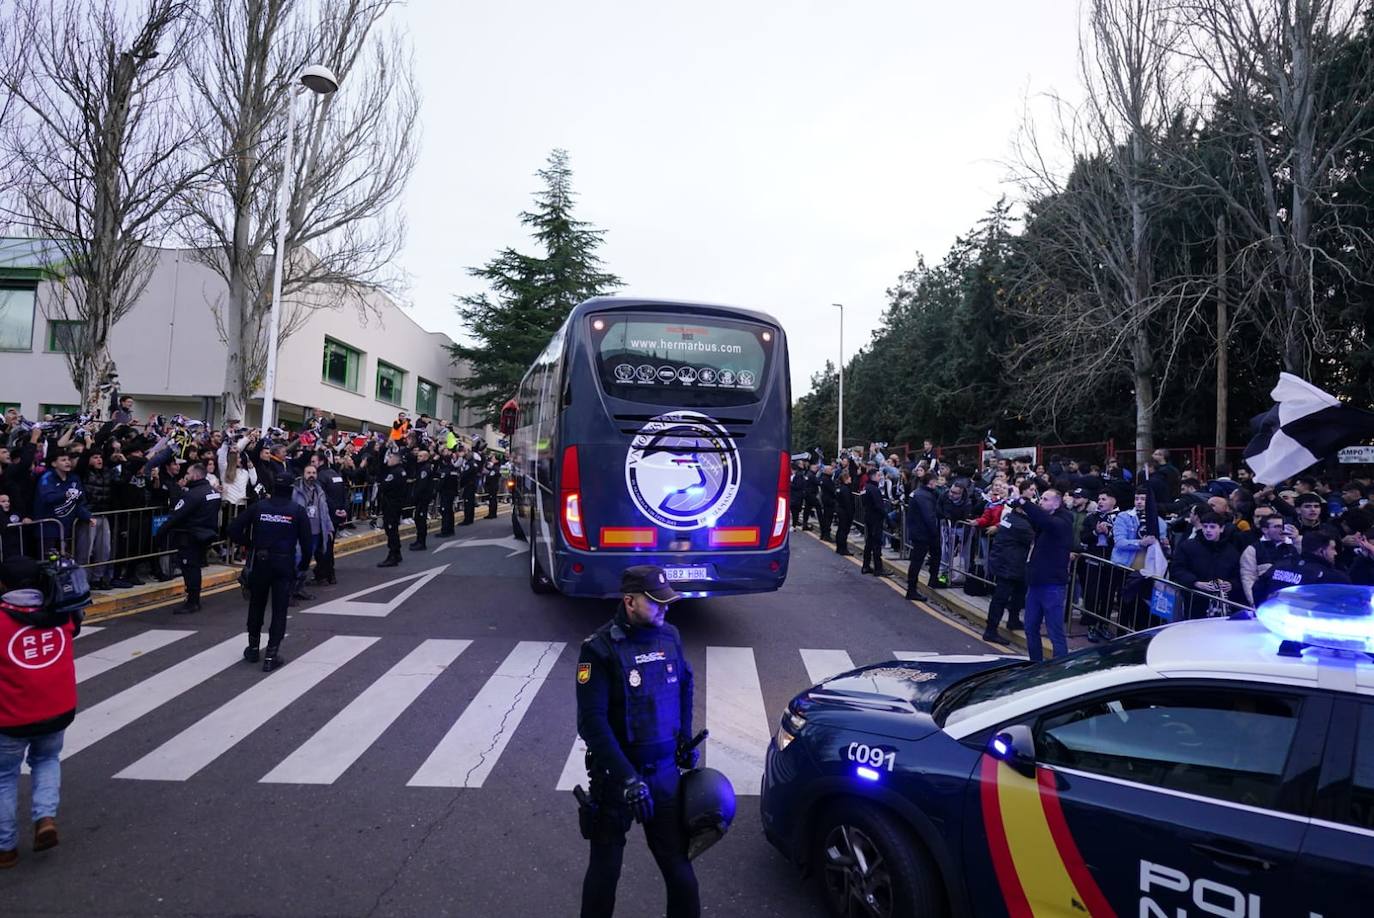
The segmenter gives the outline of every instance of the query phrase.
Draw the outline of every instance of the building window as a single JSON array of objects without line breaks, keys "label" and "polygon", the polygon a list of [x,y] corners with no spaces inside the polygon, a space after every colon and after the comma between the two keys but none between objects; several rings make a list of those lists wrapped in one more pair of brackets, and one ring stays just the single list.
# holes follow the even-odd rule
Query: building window
[{"label": "building window", "polygon": [[422,378],[417,378],[416,410],[418,414],[428,415],[432,418],[436,416],[438,401],[438,385]]},{"label": "building window", "polygon": [[19,413],[22,409],[21,403],[16,402],[0,402],[0,415],[2,415],[12,409]]},{"label": "building window", "polygon": [[36,296],[35,288],[0,287],[0,350],[11,350],[28,351],[32,350],[32,338]]},{"label": "building window", "polygon": [[74,404],[48,403],[41,403],[39,412],[40,417],[78,414],[81,406]]},{"label": "building window", "polygon": [[451,411],[450,420],[456,426],[462,426],[462,396],[456,392],[451,395]]},{"label": "building window", "polygon": [[405,374],[403,370],[378,360],[376,391],[376,399],[395,405],[400,405],[402,401]]},{"label": "building window", "polygon": [[358,351],[334,340],[326,338],[324,344],[322,378],[326,382],[354,392],[358,391],[359,378],[363,355]]},{"label": "building window", "polygon": [[83,348],[83,333],[84,323],[80,321],[62,320],[49,320],[47,350],[51,352],[64,353],[77,353]]}]

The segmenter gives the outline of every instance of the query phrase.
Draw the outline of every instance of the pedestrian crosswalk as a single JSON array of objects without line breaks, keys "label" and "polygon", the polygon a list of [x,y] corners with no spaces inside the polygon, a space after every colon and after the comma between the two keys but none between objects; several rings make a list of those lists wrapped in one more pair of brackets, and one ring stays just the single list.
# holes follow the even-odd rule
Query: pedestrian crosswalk
[{"label": "pedestrian crosswalk", "polygon": [[[459,672],[482,671],[456,705],[438,704],[454,697],[457,675],[435,684],[472,653],[477,640],[396,638],[335,634],[304,650],[279,671],[245,680],[240,635],[209,645],[192,630],[150,629],[128,634],[121,628],[78,648],[76,667],[82,693],[96,697],[67,730],[62,756],[65,761],[99,744],[109,747],[100,759],[122,780],[185,782],[240,747],[261,753],[283,734],[295,737],[269,764],[259,753],[252,760],[265,763],[248,778],[267,785],[330,785],[341,780],[390,730],[421,726],[427,738],[421,746],[387,746],[388,755],[402,757],[409,787],[474,788],[486,787],[513,738],[523,728],[535,732],[540,748],[567,749],[567,757],[535,762],[555,790],[568,790],[585,779],[585,747],[569,717],[576,647],[557,641],[520,641],[500,647],[500,639],[480,638],[481,654]],[[709,735],[703,762],[727,774],[739,794],[759,794],[765,754],[775,724],[771,709],[808,685],[855,667],[856,660],[844,649],[710,646],[692,660]],[[282,729],[304,698],[319,690],[328,703],[311,705],[310,733]],[[125,757],[112,737],[137,726],[136,748]],[[918,659],[929,651],[896,651],[879,658]],[[164,712],[175,725],[158,736],[156,713]],[[200,716],[192,722],[178,715],[188,708]],[[857,663],[878,662],[870,653]],[[194,693],[194,705],[178,701]],[[441,710],[442,723],[430,723]]]}]

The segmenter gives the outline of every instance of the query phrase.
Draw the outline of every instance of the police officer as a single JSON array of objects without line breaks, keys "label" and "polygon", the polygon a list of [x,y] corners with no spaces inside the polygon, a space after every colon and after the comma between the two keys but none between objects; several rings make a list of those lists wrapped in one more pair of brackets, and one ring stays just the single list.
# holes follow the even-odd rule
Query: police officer
[{"label": "police officer", "polygon": [[577,728],[587,745],[591,795],[579,814],[583,836],[590,841],[590,858],[582,890],[581,918],[609,918],[613,912],[627,833],[633,820],[643,824],[647,842],[667,885],[668,918],[694,918],[700,914],[698,884],[687,854],[688,841],[678,803],[679,768],[693,767],[697,753],[687,745],[691,732],[693,678],[677,629],[663,621],[668,604],[682,597],[672,589],[662,568],[647,565],[627,568],[622,575],[620,604],[613,619],[583,642],[576,673]]},{"label": "police officer", "polygon": [[1304,532],[1301,539],[1302,553],[1300,557],[1286,557],[1276,562],[1255,584],[1253,591],[1256,604],[1261,603],[1275,592],[1289,586],[1318,583],[1350,584],[1351,580],[1346,574],[1334,566],[1338,550],[1338,543],[1326,530]]},{"label": "police officer", "polygon": [[416,454],[412,495],[414,505],[415,541],[408,547],[412,550],[425,550],[427,541],[428,515],[435,491],[434,465],[427,450],[421,449]]},{"label": "police officer", "polygon": [[[273,604],[267,647],[261,658],[264,672],[269,672],[287,662],[278,651],[285,632],[288,602],[299,570],[308,569],[312,539],[311,529],[305,509],[292,500],[292,484],[279,477],[274,482],[271,497],[258,501],[234,519],[230,526],[230,536],[236,543],[248,546],[249,569],[245,571],[245,581],[250,591],[247,625],[248,645],[244,652],[244,659],[252,664],[258,662],[262,623],[269,595]],[[296,561],[299,549],[300,566]]]},{"label": "police officer", "polygon": [[865,537],[862,572],[882,577],[883,571],[882,547],[883,537],[883,528],[886,517],[886,502],[878,483],[879,469],[875,464],[868,469],[868,476],[860,501],[863,508]]},{"label": "police officer", "polygon": [[378,497],[382,512],[383,523],[386,534],[388,552],[386,558],[376,566],[380,567],[391,567],[401,564],[401,545],[399,531],[401,515],[407,488],[401,455],[398,449],[391,447],[386,450],[378,480]]},{"label": "police officer", "polygon": [[455,454],[446,449],[442,451],[436,469],[439,512],[441,525],[438,537],[454,536],[454,505],[458,492],[460,471],[458,465],[459,459]]},{"label": "police officer", "polygon": [[487,459],[485,472],[486,480],[488,511],[486,519],[492,519],[497,516],[498,502],[501,481],[499,460],[493,452]]},{"label": "police officer", "polygon": [[842,466],[836,476],[836,554],[847,557],[852,554],[848,549],[848,536],[852,526],[856,500],[851,472],[847,467]]},{"label": "police officer", "polygon": [[334,535],[327,540],[323,554],[316,565],[315,578],[317,583],[337,584],[335,569],[335,543],[340,527],[347,522],[349,491],[348,486],[341,472],[331,463],[329,454],[322,452],[318,456],[317,476],[319,484],[325,494],[329,512],[332,518]]},{"label": "police officer", "polygon": [[465,461],[460,476],[460,487],[462,495],[464,517],[460,525],[468,526],[474,523],[477,484],[484,464],[484,459],[480,449],[481,439],[474,442],[473,450],[465,456]]},{"label": "police officer", "polygon": [[811,531],[810,521],[813,515],[819,520],[821,513],[821,508],[819,502],[819,493],[820,481],[815,471],[808,462],[804,467],[802,527],[804,531]]},{"label": "police officer", "polygon": [[820,504],[818,524],[822,541],[831,541],[831,530],[835,514],[837,502],[837,487],[834,469],[823,465],[820,470],[819,481],[819,492]]},{"label": "police officer", "polygon": [[217,537],[221,505],[221,496],[206,477],[206,470],[204,464],[194,463],[186,470],[187,486],[181,493],[160,532],[169,534],[176,549],[185,589],[185,598],[182,604],[174,609],[174,614],[184,614],[199,611],[205,548]]}]

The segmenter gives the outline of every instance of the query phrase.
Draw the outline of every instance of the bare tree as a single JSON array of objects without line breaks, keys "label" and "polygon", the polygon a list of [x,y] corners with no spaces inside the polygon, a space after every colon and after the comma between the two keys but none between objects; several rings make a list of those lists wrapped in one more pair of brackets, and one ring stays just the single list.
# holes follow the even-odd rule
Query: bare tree
[{"label": "bare tree", "polygon": [[[1015,174],[1038,220],[1020,242],[1022,274],[1014,282],[1011,308],[1039,328],[1014,357],[1033,382],[1025,396],[1040,413],[1079,404],[1097,381],[1127,369],[1135,397],[1137,451],[1151,450],[1161,373],[1171,368],[1167,360],[1161,366],[1150,329],[1163,303],[1157,284],[1157,214],[1168,203],[1165,191],[1154,180],[1155,150],[1175,125],[1187,81],[1174,50],[1179,41],[1179,27],[1163,0],[1095,0],[1089,5],[1086,32],[1079,48],[1085,103],[1074,107],[1056,99],[1054,149],[1047,149],[1029,123],[1019,147]],[[1067,169],[1055,160],[1064,153],[1072,158]]]},{"label": "bare tree", "polygon": [[148,244],[160,241],[168,231],[168,204],[197,182],[201,169],[187,154],[187,138],[197,131],[180,110],[173,81],[193,43],[193,0],[148,0],[135,11],[118,0],[14,0],[11,14],[0,22],[0,84],[7,96],[0,125],[0,162],[5,190],[0,212],[13,227],[48,240],[61,253],[60,284],[43,305],[49,319],[71,321],[64,345],[72,379],[88,411],[98,406],[100,384],[115,368],[107,346],[111,327],[130,310],[145,286],[154,262]]},{"label": "bare tree", "polygon": [[224,278],[228,296],[215,305],[219,331],[229,350],[222,396],[226,416],[241,417],[264,375],[267,352],[266,327],[271,304],[271,259],[276,232],[276,192],[281,179],[287,103],[298,73],[312,62],[328,65],[340,79],[341,91],[323,98],[307,92],[306,115],[298,119],[286,240],[280,341],[302,325],[311,309],[353,307],[366,314],[369,293],[397,285],[392,263],[404,239],[404,224],[393,208],[413,170],[417,153],[419,100],[407,40],[382,22],[396,0],[351,0],[326,7],[293,0],[228,0],[211,4],[203,19],[208,43],[191,69],[196,104],[211,125],[196,145],[202,158],[218,163],[211,186],[183,199],[188,239],[198,258]]},{"label": "bare tree", "polygon": [[1285,370],[1306,375],[1314,350],[1325,350],[1322,306],[1338,291],[1318,288],[1313,281],[1317,267],[1347,283],[1369,276],[1374,248],[1365,227],[1345,223],[1343,210],[1333,191],[1352,171],[1361,150],[1374,136],[1374,58],[1340,53],[1359,35],[1369,4],[1347,0],[1174,0],[1177,11],[1187,21],[1191,55],[1211,80],[1212,97],[1225,107],[1208,112],[1211,129],[1221,135],[1225,165],[1191,154],[1180,159],[1192,188],[1213,194],[1225,204],[1235,238],[1230,267],[1246,286],[1237,296],[1269,303],[1268,320],[1260,324],[1262,333],[1278,346]]}]

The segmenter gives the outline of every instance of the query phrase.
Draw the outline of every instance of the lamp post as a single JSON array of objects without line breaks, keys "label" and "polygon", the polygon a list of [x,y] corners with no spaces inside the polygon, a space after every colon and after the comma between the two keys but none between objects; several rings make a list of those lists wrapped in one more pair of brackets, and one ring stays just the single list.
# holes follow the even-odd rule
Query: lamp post
[{"label": "lamp post", "polygon": [[321,95],[328,95],[338,90],[339,82],[330,69],[321,65],[310,65],[303,70],[287,93],[287,130],[281,180],[278,195],[276,241],[275,245],[273,286],[269,317],[267,364],[264,377],[261,427],[265,430],[273,424],[275,411],[275,383],[277,356],[277,343],[280,321],[280,301],[282,293],[285,250],[291,191],[294,180],[295,95],[308,90]]},{"label": "lamp post", "polygon": [[839,376],[837,442],[836,460],[838,460],[843,450],[843,419],[844,397],[844,353],[843,342],[844,320],[844,304],[835,303],[831,305],[840,310],[839,346],[840,350],[839,361]]}]

